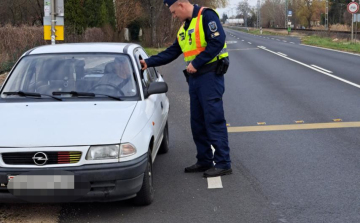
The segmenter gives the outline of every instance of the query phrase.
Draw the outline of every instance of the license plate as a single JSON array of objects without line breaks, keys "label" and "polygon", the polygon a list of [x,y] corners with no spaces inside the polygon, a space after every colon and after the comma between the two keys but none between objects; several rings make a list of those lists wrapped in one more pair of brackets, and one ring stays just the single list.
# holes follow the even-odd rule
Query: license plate
[{"label": "license plate", "polygon": [[12,189],[16,190],[23,189],[74,189],[75,187],[74,175],[19,175],[17,176],[8,176],[8,189]]}]

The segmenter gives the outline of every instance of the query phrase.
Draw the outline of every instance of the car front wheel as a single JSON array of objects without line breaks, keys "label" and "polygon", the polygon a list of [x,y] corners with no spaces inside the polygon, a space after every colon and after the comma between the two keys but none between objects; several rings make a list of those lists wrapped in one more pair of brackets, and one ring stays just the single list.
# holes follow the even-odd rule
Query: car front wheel
[{"label": "car front wheel", "polygon": [[151,204],[154,198],[153,180],[152,167],[151,151],[149,150],[148,154],[148,159],[146,169],[144,174],[143,183],[141,189],[137,194],[137,195],[134,199],[134,204],[143,206]]}]

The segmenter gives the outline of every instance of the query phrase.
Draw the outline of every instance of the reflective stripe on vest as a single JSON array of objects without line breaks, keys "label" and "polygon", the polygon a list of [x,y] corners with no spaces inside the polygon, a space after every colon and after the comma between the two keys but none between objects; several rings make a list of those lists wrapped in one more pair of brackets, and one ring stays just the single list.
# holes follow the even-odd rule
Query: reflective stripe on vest
[{"label": "reflective stripe on vest", "polygon": [[[207,45],[203,24],[202,13],[205,8],[203,6],[199,11],[197,18],[192,19],[189,26],[187,30],[184,29],[184,23],[180,28],[177,35],[178,41],[184,55],[184,59],[186,62],[190,62],[195,59],[197,55],[204,51]],[[214,58],[207,63],[211,63],[215,61],[219,58],[219,59],[229,56],[226,49],[227,47],[226,42],[221,52]]]}]

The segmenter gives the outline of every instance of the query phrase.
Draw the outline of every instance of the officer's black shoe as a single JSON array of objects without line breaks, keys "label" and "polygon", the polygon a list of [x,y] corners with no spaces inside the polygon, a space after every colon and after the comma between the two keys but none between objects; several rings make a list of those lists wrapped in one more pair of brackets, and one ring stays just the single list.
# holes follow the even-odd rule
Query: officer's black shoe
[{"label": "officer's black shoe", "polygon": [[232,174],[232,170],[231,168],[227,169],[223,169],[212,167],[212,168],[207,170],[207,171],[204,172],[203,176],[206,177],[214,177],[226,175]]},{"label": "officer's black shoe", "polygon": [[191,166],[185,168],[185,173],[192,173],[199,172],[203,172],[210,169],[211,168],[213,167],[211,166],[202,166],[198,164],[195,164]]}]

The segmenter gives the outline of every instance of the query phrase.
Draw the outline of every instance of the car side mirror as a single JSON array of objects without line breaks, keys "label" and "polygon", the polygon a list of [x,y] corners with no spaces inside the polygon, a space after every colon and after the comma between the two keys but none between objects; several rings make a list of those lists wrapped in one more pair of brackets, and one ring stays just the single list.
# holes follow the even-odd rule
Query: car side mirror
[{"label": "car side mirror", "polygon": [[147,89],[147,93],[146,93],[145,97],[147,97],[153,94],[159,94],[166,93],[168,91],[168,87],[166,83],[164,82],[154,82],[150,83]]}]

